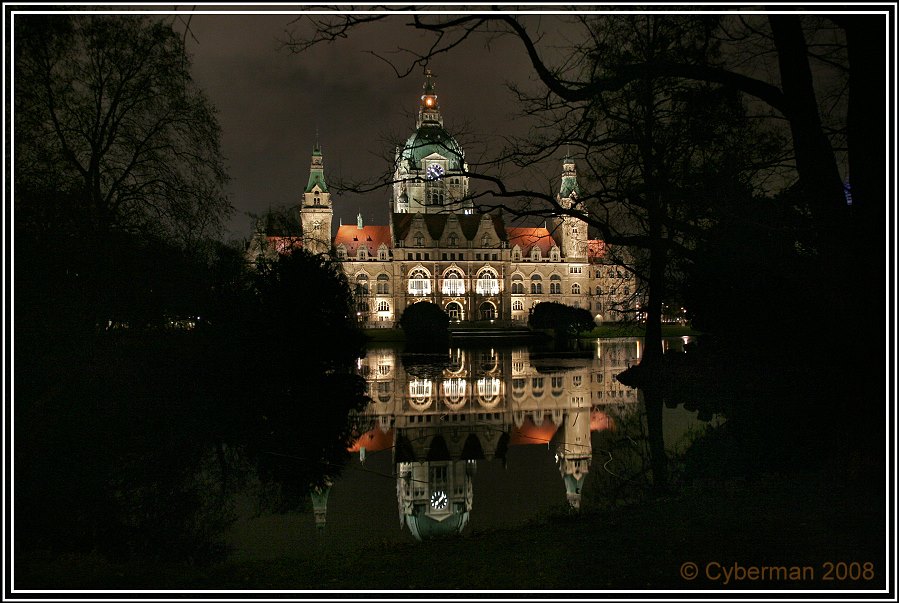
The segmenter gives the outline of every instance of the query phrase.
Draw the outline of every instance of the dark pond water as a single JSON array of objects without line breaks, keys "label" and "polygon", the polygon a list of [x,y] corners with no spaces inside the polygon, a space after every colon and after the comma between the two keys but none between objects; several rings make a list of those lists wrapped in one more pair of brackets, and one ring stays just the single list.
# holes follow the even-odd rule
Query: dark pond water
[{"label": "dark pond water", "polygon": [[[237,558],[264,559],[296,554],[309,546],[335,548],[426,539],[437,536],[520,525],[544,515],[606,506],[645,485],[648,461],[641,393],[618,382],[614,376],[641,359],[643,347],[640,338],[598,339],[575,352],[555,353],[520,347],[455,347],[443,356],[408,355],[393,347],[371,347],[356,369],[366,379],[372,401],[360,416],[360,436],[352,448],[352,459],[335,483],[314,498],[309,511],[275,515],[256,515],[249,500],[242,507],[242,517],[229,536]],[[664,410],[665,439],[668,450],[681,449],[692,427],[704,425],[694,413],[681,408]],[[664,347],[679,350],[690,338],[667,338]]]}]

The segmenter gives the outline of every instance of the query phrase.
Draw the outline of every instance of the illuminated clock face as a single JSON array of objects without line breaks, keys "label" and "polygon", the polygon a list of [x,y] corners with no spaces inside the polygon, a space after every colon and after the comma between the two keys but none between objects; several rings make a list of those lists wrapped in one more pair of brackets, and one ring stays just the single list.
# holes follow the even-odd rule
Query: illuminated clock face
[{"label": "illuminated clock face", "polygon": [[431,504],[434,509],[443,509],[447,506],[448,502],[448,497],[444,491],[435,491],[431,496],[430,500]]},{"label": "illuminated clock face", "polygon": [[445,172],[442,166],[438,164],[432,164],[426,169],[427,178],[430,180],[436,180],[444,176]]}]

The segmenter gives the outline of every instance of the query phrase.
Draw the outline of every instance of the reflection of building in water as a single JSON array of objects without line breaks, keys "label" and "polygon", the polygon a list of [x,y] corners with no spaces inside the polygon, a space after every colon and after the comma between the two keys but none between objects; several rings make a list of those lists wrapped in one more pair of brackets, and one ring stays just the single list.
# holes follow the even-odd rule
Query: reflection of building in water
[{"label": "reflection of building in water", "polygon": [[328,482],[321,486],[317,486],[312,489],[311,496],[313,507],[313,511],[316,527],[320,529],[324,529],[326,524],[327,507],[328,497],[332,483]]},{"label": "reflection of building in water", "polygon": [[577,509],[592,459],[591,431],[614,429],[615,418],[632,411],[637,401],[636,391],[620,384],[613,377],[639,360],[640,351],[634,340],[609,340],[597,345],[595,357],[544,360],[523,349],[497,351],[490,349],[468,350],[454,349],[438,364],[411,365],[407,358],[403,364],[392,349],[373,349],[359,363],[359,372],[367,379],[371,402],[362,414],[370,420],[371,430],[361,436],[352,450],[384,450],[392,448],[397,471],[397,494],[401,525],[406,525],[417,540],[463,530],[473,506],[472,476],[479,460],[504,459],[508,446],[544,444],[556,455],[568,502]]}]

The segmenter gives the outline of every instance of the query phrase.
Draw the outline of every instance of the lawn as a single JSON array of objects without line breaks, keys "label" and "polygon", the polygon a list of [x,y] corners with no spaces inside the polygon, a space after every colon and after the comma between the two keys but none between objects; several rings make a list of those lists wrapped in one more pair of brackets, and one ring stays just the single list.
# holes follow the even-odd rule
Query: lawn
[{"label": "lawn", "polygon": [[[871,504],[871,494],[835,483],[830,472],[806,475],[768,475],[750,480],[690,486],[679,494],[613,510],[549,517],[514,530],[477,532],[453,539],[395,545],[368,540],[360,533],[359,545],[351,550],[333,551],[311,543],[302,556],[264,561],[229,563],[203,568],[142,565],[110,565],[96,559],[33,560],[17,565],[16,588],[140,589],[439,590],[495,590],[718,589],[765,588],[810,589],[882,588],[884,581],[884,505]],[[750,580],[749,568],[803,568],[801,579]],[[680,574],[687,563],[695,563],[700,575],[687,581]],[[843,568],[858,577],[854,582]]]}]

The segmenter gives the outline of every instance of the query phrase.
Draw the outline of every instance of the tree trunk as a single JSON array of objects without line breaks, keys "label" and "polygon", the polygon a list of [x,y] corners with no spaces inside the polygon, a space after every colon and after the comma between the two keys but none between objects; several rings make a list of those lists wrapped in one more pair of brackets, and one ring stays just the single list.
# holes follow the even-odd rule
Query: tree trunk
[{"label": "tree trunk", "polygon": [[829,245],[833,247],[831,237],[838,235],[846,216],[846,207],[841,180],[832,148],[822,128],[808,58],[807,49],[799,17],[792,15],[771,15],[769,19],[778,56],[782,87],[786,102],[801,189],[816,219],[819,248],[826,251]]}]

